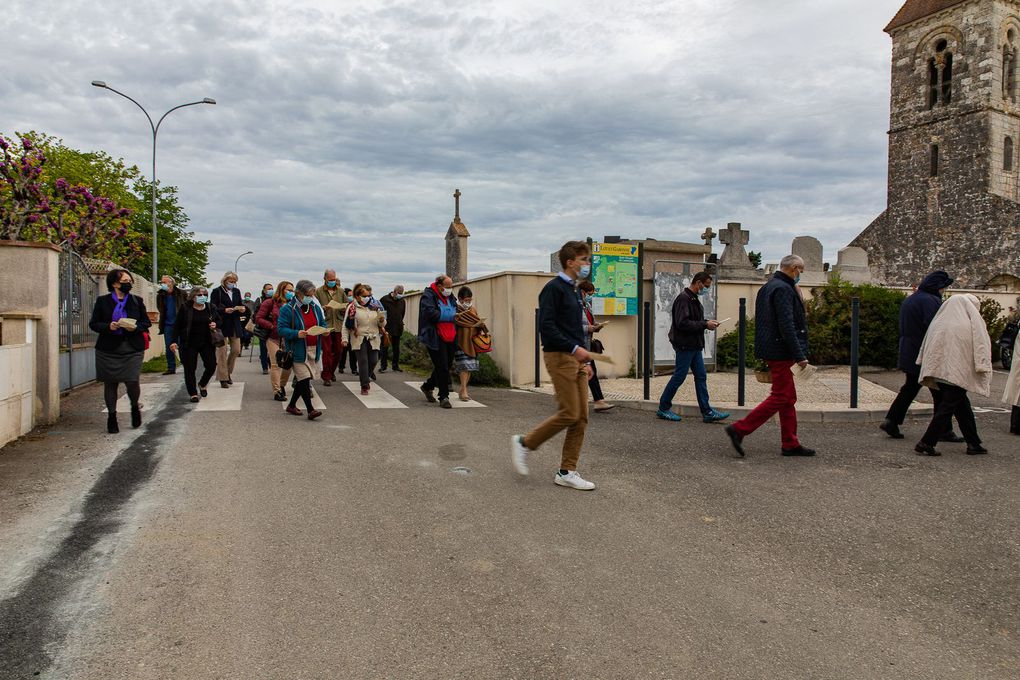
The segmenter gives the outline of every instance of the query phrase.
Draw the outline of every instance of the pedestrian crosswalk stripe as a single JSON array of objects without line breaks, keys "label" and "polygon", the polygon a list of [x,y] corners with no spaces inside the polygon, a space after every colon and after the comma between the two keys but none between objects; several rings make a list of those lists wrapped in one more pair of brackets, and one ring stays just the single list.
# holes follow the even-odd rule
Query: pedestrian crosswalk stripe
[{"label": "pedestrian crosswalk stripe", "polygon": [[[149,382],[141,383],[140,402],[142,406],[141,411],[150,411],[159,406],[165,399],[165,395],[170,391],[176,387],[176,383],[168,381],[164,382]],[[120,388],[122,394],[117,403],[117,409],[118,413],[130,413],[130,401],[126,393],[123,393],[124,387]],[[107,413],[107,408],[104,406],[100,412]]]},{"label": "pedestrian crosswalk stripe", "polygon": [[[321,411],[327,410],[327,408],[322,400],[314,388],[311,388],[311,400],[314,409]],[[282,410],[285,410],[289,404],[292,394],[293,386],[291,386],[291,391],[288,392],[288,397],[286,401],[281,402]],[[297,408],[304,409],[304,403],[302,399],[298,398],[296,405]]]},{"label": "pedestrian crosswalk stripe", "polygon": [[238,382],[227,388],[212,386],[207,388],[208,396],[201,399],[194,409],[196,411],[220,412],[225,411],[241,411],[245,386],[244,382]]},{"label": "pedestrian crosswalk stripe", "polygon": [[[456,393],[451,392],[450,397],[450,402],[453,408],[483,408],[487,406],[473,399],[467,402],[461,402]],[[420,388],[424,383],[421,381],[406,381],[405,384],[413,388],[420,393]]]},{"label": "pedestrian crosswalk stripe", "polygon": [[364,406],[370,409],[404,409],[408,408],[407,406],[381,388],[378,384],[373,384],[368,395],[363,395],[360,393],[361,387],[359,382],[343,382],[342,384],[361,401]]}]

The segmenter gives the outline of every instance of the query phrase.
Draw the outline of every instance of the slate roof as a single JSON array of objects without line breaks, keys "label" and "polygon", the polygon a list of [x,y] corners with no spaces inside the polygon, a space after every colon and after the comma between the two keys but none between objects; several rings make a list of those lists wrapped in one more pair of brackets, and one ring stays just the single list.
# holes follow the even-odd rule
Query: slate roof
[{"label": "slate roof", "polygon": [[888,32],[935,13],[962,3],[967,0],[908,0],[884,30]]}]

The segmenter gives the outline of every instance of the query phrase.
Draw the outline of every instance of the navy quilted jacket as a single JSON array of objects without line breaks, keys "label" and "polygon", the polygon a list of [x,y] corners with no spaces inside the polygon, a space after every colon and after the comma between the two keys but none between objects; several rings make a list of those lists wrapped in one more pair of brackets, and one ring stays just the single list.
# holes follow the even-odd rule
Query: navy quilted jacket
[{"label": "navy quilted jacket", "polygon": [[759,290],[755,304],[755,356],[760,359],[782,361],[806,361],[808,350],[807,325],[804,305],[793,279],[778,270],[769,281]]}]

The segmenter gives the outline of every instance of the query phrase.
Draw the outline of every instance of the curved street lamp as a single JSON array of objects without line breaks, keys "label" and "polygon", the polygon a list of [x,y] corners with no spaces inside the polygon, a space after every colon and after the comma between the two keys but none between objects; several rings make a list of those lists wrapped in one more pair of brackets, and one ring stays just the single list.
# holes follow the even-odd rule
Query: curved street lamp
[{"label": "curved street lamp", "polygon": [[153,143],[152,152],[151,201],[152,223],[152,283],[158,282],[157,254],[158,256],[157,239],[156,198],[156,144],[158,131],[161,124],[166,117],[175,110],[193,105],[206,104],[216,105],[216,101],[211,98],[205,98],[199,101],[182,104],[169,109],[154,125],[152,118],[143,106],[131,97],[107,85],[104,81],[94,80],[91,84],[97,87],[109,90],[129,100],[141,109],[146,116],[151,127]]},{"label": "curved street lamp", "polygon": [[254,254],[253,251],[248,251],[238,256],[235,260],[235,266],[233,270],[235,274],[237,273],[238,269],[238,264],[240,259],[247,255]]}]

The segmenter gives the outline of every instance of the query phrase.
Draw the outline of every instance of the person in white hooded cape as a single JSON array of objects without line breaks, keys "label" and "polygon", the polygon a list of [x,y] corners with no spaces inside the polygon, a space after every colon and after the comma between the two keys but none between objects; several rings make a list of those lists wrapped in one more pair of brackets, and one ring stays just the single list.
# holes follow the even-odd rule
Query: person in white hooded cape
[{"label": "person in white hooded cape", "polygon": [[943,396],[927,430],[915,448],[921,455],[941,455],[935,448],[939,435],[948,429],[951,420],[955,415],[967,445],[967,453],[971,455],[987,453],[978,434],[975,417],[967,393],[974,393],[984,396],[990,396],[992,378],[991,341],[979,309],[979,300],[971,294],[955,295],[943,304],[926,332],[917,361],[920,366],[920,382],[927,387],[941,391]]},{"label": "person in white hooded cape", "polygon": [[1020,435],[1020,362],[1017,361],[1017,350],[1020,349],[1020,332],[1018,334],[1014,344],[1014,350],[1013,359],[1010,372],[1002,399],[1003,402],[1011,406],[1011,423],[1010,432],[1015,435]]}]

